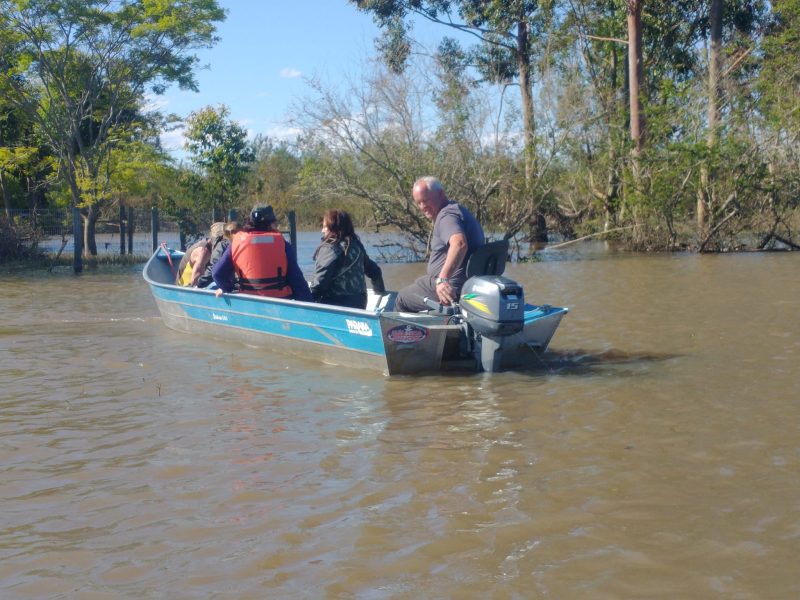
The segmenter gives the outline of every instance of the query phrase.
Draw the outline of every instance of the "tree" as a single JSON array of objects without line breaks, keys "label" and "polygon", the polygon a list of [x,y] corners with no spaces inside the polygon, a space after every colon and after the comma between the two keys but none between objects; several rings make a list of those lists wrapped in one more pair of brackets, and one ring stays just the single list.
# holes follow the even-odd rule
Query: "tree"
[{"label": "tree", "polygon": [[756,88],[760,101],[768,144],[767,148],[769,176],[764,210],[766,226],[759,248],[770,248],[776,241],[796,250],[800,248],[800,241],[792,237],[793,230],[797,233],[797,220],[793,229],[791,220],[793,215],[796,220],[797,211],[800,206],[800,106],[797,101],[798,91],[800,87],[800,63],[797,59],[800,54],[800,0],[774,0],[771,4],[771,13],[763,44],[763,67],[759,73]]},{"label": "tree", "polygon": [[[303,160],[296,148],[286,141],[277,141],[263,135],[257,135],[252,144],[255,155],[255,161],[251,168],[247,183],[243,190],[243,198],[247,199],[247,208],[260,204],[271,204],[278,214],[286,214],[289,210],[298,209],[307,202],[299,189],[300,173],[303,167]],[[319,226],[319,215],[315,215],[313,219],[303,225]]]},{"label": "tree", "polygon": [[53,157],[46,148],[40,146],[31,123],[21,111],[7,104],[0,107],[0,190],[6,215],[10,217],[12,205],[35,208],[42,191],[52,182],[55,170]]},{"label": "tree", "polygon": [[197,89],[194,71],[198,58],[191,51],[215,43],[215,23],[225,18],[216,0],[163,0],[158,2],[87,0],[0,0],[0,41],[12,65],[0,73],[0,93],[29,115],[56,156],[71,191],[71,205],[82,209],[85,221],[86,253],[94,250],[93,227],[102,205],[108,198],[106,185],[99,181],[109,164],[110,154],[121,137],[117,129],[122,126],[130,128],[133,114],[139,112],[145,92],[163,93],[167,86],[174,83],[185,89]]},{"label": "tree", "polygon": [[429,170],[424,165],[429,164],[430,156],[423,141],[425,100],[427,92],[421,79],[402,74],[392,74],[377,66],[376,71],[364,75],[360,81],[348,81],[346,89],[339,91],[316,79],[310,82],[314,95],[297,104],[293,123],[305,132],[300,142],[306,163],[300,178],[307,195],[323,203],[332,198],[337,202],[359,199],[369,205],[377,226],[398,228],[413,239],[416,252],[425,246],[429,229],[427,221],[414,206],[409,192],[416,176]]},{"label": "tree", "polygon": [[[712,0],[710,15],[710,40],[708,52],[708,94],[707,117],[707,145],[710,152],[714,151],[717,142],[719,118],[720,84],[719,69],[721,62],[722,20],[723,0]],[[706,162],[701,166],[696,213],[696,220],[699,239],[705,237],[707,221],[707,208],[710,202],[709,177],[709,168]]]},{"label": "tree", "polygon": [[639,173],[639,159],[641,155],[644,131],[644,115],[642,110],[641,93],[643,69],[642,58],[642,36],[641,19],[642,5],[641,0],[626,0],[628,39],[628,63],[630,130],[630,134],[633,145],[632,151],[633,161],[634,179],[638,181]]},{"label": "tree", "polygon": [[224,104],[216,108],[209,106],[190,114],[186,121],[185,146],[190,153],[192,162],[204,179],[205,202],[210,209],[219,208],[226,212],[233,207],[247,178],[250,168],[256,157],[253,147],[247,140],[247,131],[229,118],[229,110]]},{"label": "tree", "polygon": [[[470,55],[479,72],[488,80],[506,84],[516,80],[519,86],[523,121],[523,150],[525,170],[525,186],[524,195],[527,201],[524,211],[525,219],[532,223],[532,237],[539,241],[547,241],[545,220],[541,210],[541,195],[536,193],[536,184],[540,175],[537,162],[536,125],[533,100],[533,64],[539,40],[552,16],[552,2],[541,3],[536,0],[508,0],[504,2],[476,0],[350,0],[361,10],[372,13],[376,21],[386,34],[380,45],[387,63],[395,70],[402,69],[409,52],[408,29],[404,22],[416,15],[475,37],[480,42]],[[457,45],[447,40],[451,48],[457,49]]]},{"label": "tree", "polygon": [[761,107],[772,126],[781,129],[790,140],[796,143],[800,136],[800,106],[797,101],[798,91],[800,87],[800,22],[800,0],[772,0],[771,5],[771,15],[763,45],[764,55],[763,69],[760,74],[758,83],[759,93],[763,101]]}]

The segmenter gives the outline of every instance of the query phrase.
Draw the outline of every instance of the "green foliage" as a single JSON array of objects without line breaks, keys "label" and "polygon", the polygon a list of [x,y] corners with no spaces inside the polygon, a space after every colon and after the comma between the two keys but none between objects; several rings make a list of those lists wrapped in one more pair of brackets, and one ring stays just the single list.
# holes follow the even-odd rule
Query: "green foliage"
[{"label": "green foliage", "polygon": [[186,121],[187,126],[185,131],[186,147],[190,154],[193,165],[204,178],[201,196],[196,199],[209,208],[217,207],[226,212],[236,204],[251,167],[256,158],[254,149],[247,139],[247,131],[229,118],[229,110],[224,104],[216,108],[208,107],[190,114]]},{"label": "green foliage", "polygon": [[147,119],[142,113],[143,99],[147,89],[160,94],[171,84],[196,90],[194,71],[197,61],[194,50],[215,43],[215,23],[225,17],[215,0],[124,0],[109,3],[103,0],[0,0],[0,97],[24,113],[59,162],[60,172],[71,194],[70,205],[85,208],[87,252],[94,249],[93,230],[95,217],[113,198],[113,167],[120,164],[112,155],[128,141],[141,136]]},{"label": "green foliage", "polygon": [[764,54],[763,67],[757,83],[763,114],[773,129],[785,133],[796,141],[800,135],[800,102],[798,102],[798,90],[800,90],[800,51],[800,0],[775,0],[771,2],[772,8],[771,20],[763,45]]},{"label": "green foliage", "polygon": [[115,198],[124,199],[126,205],[145,207],[158,204],[158,197],[174,187],[174,169],[159,149],[143,140],[132,139],[118,145],[113,154],[109,168],[111,175],[109,185],[111,195]]},{"label": "green foliage", "polygon": [[[296,149],[287,142],[277,142],[265,136],[257,136],[252,145],[255,153],[255,159],[244,187],[239,207],[240,214],[247,214],[251,207],[260,204],[271,204],[279,215],[284,215],[290,210],[297,210],[303,213],[303,209],[308,205],[299,188],[300,173],[303,167],[303,160]],[[312,226],[316,227],[317,223],[315,219]]]}]

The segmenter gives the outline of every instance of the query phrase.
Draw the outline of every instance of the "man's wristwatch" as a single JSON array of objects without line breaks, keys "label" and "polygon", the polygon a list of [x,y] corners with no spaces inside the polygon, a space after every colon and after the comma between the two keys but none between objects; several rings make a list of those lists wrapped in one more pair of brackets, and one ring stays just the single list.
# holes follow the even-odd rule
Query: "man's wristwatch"
[{"label": "man's wristwatch", "polygon": [[437,285],[441,283],[449,283],[449,278],[437,277],[435,280],[435,285]]}]

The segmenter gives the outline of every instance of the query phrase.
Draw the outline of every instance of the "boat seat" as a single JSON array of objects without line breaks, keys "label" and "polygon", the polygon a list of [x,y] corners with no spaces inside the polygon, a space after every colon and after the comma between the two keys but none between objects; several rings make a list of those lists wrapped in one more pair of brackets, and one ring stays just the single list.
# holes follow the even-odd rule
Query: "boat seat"
[{"label": "boat seat", "polygon": [[[496,275],[503,275],[508,258],[509,244],[508,239],[504,239],[484,244],[474,251],[468,260],[465,271],[466,279],[477,276]],[[428,298],[425,302],[430,308],[421,312],[433,315],[450,315],[454,312],[452,307],[442,305],[434,300]]]},{"label": "boat seat", "polygon": [[503,275],[508,257],[509,243],[507,239],[495,241],[487,243],[477,249],[469,258],[466,269],[466,279],[476,276],[495,275]]},{"label": "boat seat", "polygon": [[394,304],[398,292],[388,291],[382,294],[375,293],[372,289],[368,289],[368,294],[366,310],[377,312],[389,312],[394,310]]}]

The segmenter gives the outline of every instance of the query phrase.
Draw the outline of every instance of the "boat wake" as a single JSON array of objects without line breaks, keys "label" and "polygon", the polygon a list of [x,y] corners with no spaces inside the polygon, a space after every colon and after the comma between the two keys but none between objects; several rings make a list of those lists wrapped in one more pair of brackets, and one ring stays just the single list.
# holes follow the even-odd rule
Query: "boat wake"
[{"label": "boat wake", "polygon": [[627,367],[636,370],[647,365],[671,360],[682,356],[677,354],[650,352],[630,352],[613,348],[605,350],[577,349],[559,350],[549,350],[545,353],[538,356],[538,360],[525,371],[540,373],[546,371],[556,374],[593,375],[597,374],[599,370],[616,367]]}]

